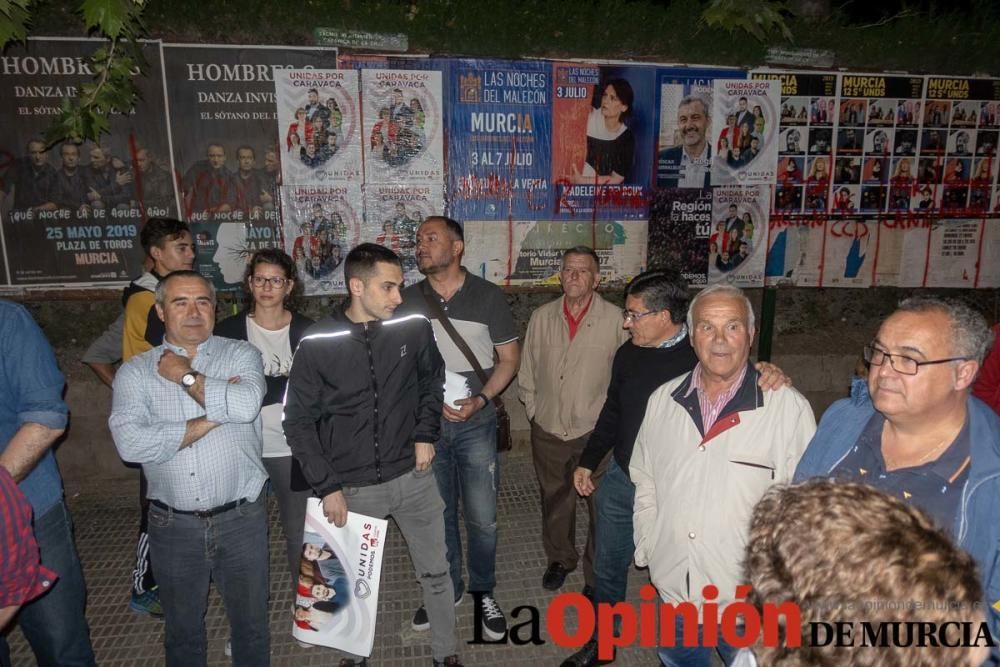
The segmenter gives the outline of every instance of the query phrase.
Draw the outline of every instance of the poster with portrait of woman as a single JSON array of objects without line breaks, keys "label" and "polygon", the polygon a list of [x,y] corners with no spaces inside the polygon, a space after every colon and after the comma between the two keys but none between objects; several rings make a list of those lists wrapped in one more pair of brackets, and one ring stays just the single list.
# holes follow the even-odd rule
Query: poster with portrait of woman
[{"label": "poster with portrait of woman", "polygon": [[771,184],[775,183],[779,138],[779,114],[781,94],[781,85],[779,81],[766,79],[750,80],[723,79],[713,81],[713,104],[712,139],[715,151],[712,163],[712,185],[742,185]]},{"label": "poster with portrait of woman", "polygon": [[654,139],[655,68],[640,66],[600,66],[575,63],[555,63],[553,67],[552,124],[552,180],[555,185],[555,213],[557,217],[622,220],[646,218],[649,206]]},{"label": "poster with portrait of woman", "polygon": [[284,229],[284,248],[294,261],[306,295],[342,294],[346,292],[343,270],[343,262],[349,250],[362,241],[362,184],[353,182],[343,184],[320,186],[281,186]]},{"label": "poster with portrait of woman", "polygon": [[361,139],[362,134],[359,93],[359,74],[357,70],[283,69],[275,73],[278,126],[277,144],[282,154],[282,177],[284,185],[303,185],[350,181],[360,181],[362,176]]},{"label": "poster with portrait of woman", "polygon": [[386,520],[348,512],[345,526],[337,527],[325,518],[320,499],[310,498],[307,502],[299,575],[296,583],[292,633],[297,640],[305,643],[335,648],[355,655],[370,656],[373,648],[382,564],[388,525]]},{"label": "poster with portrait of woman", "polygon": [[708,284],[729,284],[741,287],[761,287],[764,283],[770,197],[770,187],[758,185],[743,187],[722,187],[713,189],[712,224],[708,247]]},{"label": "poster with portrait of woman", "polygon": [[382,183],[444,181],[442,75],[440,71],[376,69],[363,69],[361,73],[364,130],[362,135],[367,183]]}]

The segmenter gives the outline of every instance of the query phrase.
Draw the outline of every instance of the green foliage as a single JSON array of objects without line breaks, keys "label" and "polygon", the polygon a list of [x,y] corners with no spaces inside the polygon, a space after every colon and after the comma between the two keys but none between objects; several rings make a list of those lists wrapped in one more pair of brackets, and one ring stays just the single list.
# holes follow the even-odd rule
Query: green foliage
[{"label": "green foliage", "polygon": [[702,13],[702,20],[710,27],[723,29],[732,34],[738,34],[743,31],[752,35],[759,41],[764,41],[774,33],[779,33],[787,40],[792,40],[792,34],[787,25],[783,13],[789,11],[784,3],[773,0],[759,0],[751,3],[746,0],[712,0]]},{"label": "green foliage", "polygon": [[114,113],[130,113],[139,94],[133,78],[146,66],[138,40],[146,31],[141,19],[143,0],[83,0],[80,10],[88,31],[95,31],[108,39],[108,44],[97,49],[88,61],[94,74],[94,82],[81,85],[78,100],[63,99],[60,113],[53,121],[46,133],[46,140],[51,143],[66,140],[80,142],[86,140],[98,141],[101,135],[109,131],[109,116]]},{"label": "green foliage", "polygon": [[30,21],[30,7],[33,0],[0,0],[0,51],[9,43],[22,41],[26,38],[28,25]]}]

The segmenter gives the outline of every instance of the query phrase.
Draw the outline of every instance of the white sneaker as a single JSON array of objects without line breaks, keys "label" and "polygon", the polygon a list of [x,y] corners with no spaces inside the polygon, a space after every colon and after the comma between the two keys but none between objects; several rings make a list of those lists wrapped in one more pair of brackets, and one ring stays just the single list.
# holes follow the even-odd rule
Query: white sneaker
[{"label": "white sneaker", "polygon": [[224,652],[226,656],[231,658],[232,656],[232,652],[231,639],[227,639],[226,644],[224,650]]}]

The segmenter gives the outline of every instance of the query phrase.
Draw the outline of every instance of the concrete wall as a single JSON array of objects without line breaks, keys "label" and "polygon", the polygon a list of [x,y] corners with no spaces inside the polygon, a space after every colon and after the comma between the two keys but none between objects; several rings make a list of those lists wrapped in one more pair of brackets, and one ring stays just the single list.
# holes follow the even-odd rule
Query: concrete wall
[{"label": "concrete wall", "polygon": [[[772,360],[794,379],[795,386],[807,396],[818,416],[831,402],[845,395],[863,344],[871,340],[881,318],[902,298],[913,290],[889,290],[779,289],[777,298]],[[89,291],[70,298],[56,294],[25,301],[53,345],[67,380],[67,400],[72,414],[70,428],[56,452],[65,479],[102,479],[135,477],[135,472],[120,462],[107,429],[111,394],[79,360],[88,344],[117,316],[121,309],[118,292]],[[509,293],[508,300],[523,333],[532,309],[556,297],[554,292],[526,291]],[[1000,290],[959,291],[940,290],[936,292],[969,299],[994,323],[1000,318]],[[528,426],[523,408],[517,399],[516,382],[503,394],[511,414],[516,446],[528,446]],[[305,312],[318,319],[338,300],[314,298],[309,300]],[[763,290],[747,291],[759,317]],[[605,297],[621,305],[621,291],[605,293]],[[219,309],[233,313],[234,303],[224,302]]]}]

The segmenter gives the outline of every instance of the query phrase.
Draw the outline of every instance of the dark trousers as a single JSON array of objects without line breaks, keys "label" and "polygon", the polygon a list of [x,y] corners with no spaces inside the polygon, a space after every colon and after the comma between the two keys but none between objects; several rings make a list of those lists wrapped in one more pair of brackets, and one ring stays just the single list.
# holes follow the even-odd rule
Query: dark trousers
[{"label": "dark trousers", "polygon": [[[569,440],[563,440],[547,432],[532,421],[531,429],[533,460],[541,494],[543,546],[549,563],[560,563],[569,570],[575,569],[580,558],[575,545],[576,512],[578,495],[573,484],[573,475],[590,434]],[[588,586],[593,586],[593,566],[596,510],[593,494],[586,498],[589,516],[588,536],[583,559],[585,581]],[[605,459],[591,477],[596,485],[608,465]]]}]

